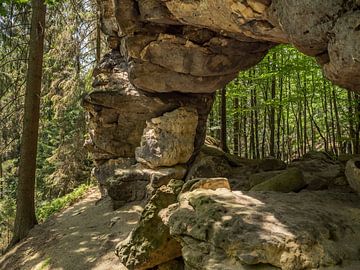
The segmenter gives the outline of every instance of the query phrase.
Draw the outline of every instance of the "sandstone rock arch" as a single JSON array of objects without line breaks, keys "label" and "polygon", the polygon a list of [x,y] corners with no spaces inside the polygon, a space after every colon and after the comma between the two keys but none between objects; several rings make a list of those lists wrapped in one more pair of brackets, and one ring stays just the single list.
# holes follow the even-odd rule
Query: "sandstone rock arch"
[{"label": "sandstone rock arch", "polygon": [[118,39],[121,43],[121,52],[128,58],[130,81],[140,89],[153,92],[194,92],[199,93],[215,91],[242,70],[254,65],[261,60],[269,48],[281,43],[291,43],[305,54],[315,57],[323,68],[325,75],[336,84],[355,91],[359,90],[360,80],[360,50],[358,44],[360,37],[360,1],[336,0],[332,1],[310,0],[301,1],[291,0],[203,0],[195,1],[173,0],[149,0],[145,1],[125,0],[100,1],[103,31],[113,39]]},{"label": "sandstone rock arch", "polygon": [[[178,246],[165,256],[152,248],[151,242],[144,241],[147,236],[142,227],[161,223],[159,230],[151,231],[157,239],[162,239],[166,251],[170,235],[167,227],[161,222],[157,212],[175,202],[181,186],[168,184],[171,179],[185,179],[191,165],[205,139],[205,128],[207,117],[212,105],[215,92],[237,76],[238,72],[254,66],[265,56],[269,49],[279,44],[290,43],[309,56],[315,57],[326,75],[332,82],[353,91],[360,91],[360,0],[302,0],[99,0],[102,30],[107,36],[111,52],[106,55],[94,72],[94,91],[84,98],[83,105],[89,113],[90,127],[90,137],[87,143],[96,165],[94,173],[101,185],[105,186],[116,208],[127,202],[152,197],[156,210],[148,206],[138,227],[128,241],[119,246],[117,253],[130,269],[148,269],[168,260],[180,256]],[[262,261],[286,269],[296,269],[286,266],[266,260]],[[164,195],[164,205],[159,205],[153,200],[159,200]],[[327,262],[311,262],[315,265]],[[191,252],[184,257],[191,258]],[[131,247],[138,244],[141,248]]]},{"label": "sandstone rock arch", "polygon": [[[314,57],[323,68],[324,74],[333,82],[354,91],[359,91],[360,87],[360,2],[356,0],[335,0],[331,1],[313,0],[199,0],[195,1],[179,0],[103,0],[98,2],[101,15],[101,24],[103,32],[107,35],[111,52],[104,57],[101,63],[94,72],[94,91],[84,99],[84,106],[90,113],[90,139],[87,144],[96,162],[95,176],[104,184],[110,176],[114,175],[116,168],[126,168],[130,166],[141,166],[134,171],[123,173],[115,180],[107,184],[113,186],[112,198],[120,202],[142,198],[146,193],[137,194],[154,177],[153,172],[140,172],[162,154],[175,160],[157,160],[156,165],[160,167],[178,163],[186,164],[192,161],[204,141],[206,119],[212,105],[214,92],[236,77],[239,71],[252,67],[264,57],[270,48],[283,43],[291,43],[304,53]],[[173,111],[181,107],[196,111],[196,121],[188,120],[196,126],[195,137],[186,140],[190,145],[182,147],[194,155],[177,151],[178,157],[168,153],[165,144],[176,141],[181,131],[176,126],[176,120],[161,116],[165,113]],[[114,196],[128,181],[129,175],[137,177],[135,188],[126,189],[126,196]],[[174,132],[180,132],[171,138],[159,139],[165,132],[158,131],[166,127]],[[152,124],[147,122],[158,122],[166,119],[173,123],[174,127],[164,124]],[[139,156],[150,155],[153,160],[147,160]],[[149,124],[155,130],[156,137],[150,129]],[[135,150],[141,145],[148,148]],[[148,129],[148,136],[143,131]]]}]

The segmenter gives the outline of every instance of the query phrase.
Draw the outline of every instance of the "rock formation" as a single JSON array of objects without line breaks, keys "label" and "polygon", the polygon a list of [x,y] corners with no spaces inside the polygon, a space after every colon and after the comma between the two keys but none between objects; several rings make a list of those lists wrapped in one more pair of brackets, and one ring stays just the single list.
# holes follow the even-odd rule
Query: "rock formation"
[{"label": "rock formation", "polygon": [[[94,175],[118,207],[130,201],[147,199],[149,202],[137,227],[125,242],[118,244],[117,253],[123,263],[130,269],[183,269],[206,269],[359,269],[359,200],[347,183],[344,173],[344,165],[322,154],[305,157],[289,165],[272,158],[261,161],[241,159],[223,152],[214,146],[204,146],[207,117],[212,105],[215,91],[237,76],[238,72],[254,66],[264,57],[269,49],[279,44],[291,43],[305,54],[315,57],[328,78],[335,83],[354,91],[360,90],[360,2],[356,0],[336,0],[332,1],[312,0],[112,0],[97,1],[101,12],[101,25],[111,49],[94,71],[94,90],[84,98],[83,104],[89,115],[89,138],[86,144],[95,162]],[[353,165],[347,173],[350,184],[357,188],[351,178],[355,170]],[[180,180],[186,180],[182,190],[175,183],[184,183]],[[264,190],[280,191],[290,193],[268,192]],[[252,191],[248,193],[231,190]]]}]

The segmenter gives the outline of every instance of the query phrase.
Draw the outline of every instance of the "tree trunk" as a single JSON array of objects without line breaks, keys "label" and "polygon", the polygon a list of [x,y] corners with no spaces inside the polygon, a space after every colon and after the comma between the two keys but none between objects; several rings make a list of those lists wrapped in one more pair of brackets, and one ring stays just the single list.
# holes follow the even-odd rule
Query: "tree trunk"
[{"label": "tree trunk", "polygon": [[233,141],[234,149],[233,154],[235,155],[239,155],[239,133],[240,128],[239,115],[239,99],[238,97],[234,97],[234,107],[235,113],[234,112],[233,130]]},{"label": "tree trunk", "polygon": [[339,155],[343,153],[342,140],[342,133],[340,124],[340,120],[338,108],[338,104],[337,103],[335,90],[334,86],[332,87],[333,103],[334,111],[336,123],[336,131],[337,135],[336,135],[338,146]]},{"label": "tree trunk", "polygon": [[352,96],[350,91],[349,90],[347,94],[348,100],[348,114],[349,128],[349,132],[351,144],[350,154],[356,153],[355,152],[355,135],[354,122],[353,107]]},{"label": "tree trunk", "polygon": [[224,87],[221,91],[221,132],[220,137],[221,147],[224,152],[229,152],[227,144],[227,124],[226,120],[227,116],[226,105],[226,87]]},{"label": "tree trunk", "polygon": [[[275,108],[276,88],[276,77],[273,75],[271,86],[271,97],[272,103],[270,111],[269,119],[270,137],[270,146],[269,144],[270,152],[270,156],[275,157]],[[274,52],[273,59],[273,65],[275,65],[276,59],[276,55]]]},{"label": "tree trunk", "polygon": [[96,63],[99,64],[101,59],[101,17],[100,6],[98,2],[97,7],[97,17],[96,34]]},{"label": "tree trunk", "polygon": [[14,245],[22,239],[27,236],[28,232],[37,224],[35,213],[35,204],[34,200],[35,194],[35,181],[36,163],[38,136],[40,109],[40,100],[42,73],[45,21],[46,7],[43,0],[32,0],[32,10],[31,27],[29,47],[29,55],[27,77],[26,85],[24,119],[23,122],[23,132],[21,142],[19,173],[19,178],[17,190],[17,206],[14,230],[14,235],[12,240],[10,246]]}]

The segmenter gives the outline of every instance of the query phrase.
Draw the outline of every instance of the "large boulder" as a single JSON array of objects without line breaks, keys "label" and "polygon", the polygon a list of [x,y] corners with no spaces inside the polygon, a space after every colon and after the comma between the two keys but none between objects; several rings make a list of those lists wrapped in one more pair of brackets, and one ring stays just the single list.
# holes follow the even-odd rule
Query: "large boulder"
[{"label": "large boulder", "polygon": [[140,164],[136,164],[125,168],[117,168],[112,171],[111,175],[107,177],[105,186],[113,202],[114,208],[117,208],[129,202],[135,201],[139,201],[152,196],[156,189],[164,185],[166,185],[173,179],[183,180],[187,170],[185,166],[164,167],[155,169],[150,169]]},{"label": "large boulder", "polygon": [[251,191],[265,191],[288,192],[295,192],[299,191],[306,186],[302,172],[298,168],[294,168],[286,170],[282,173],[275,176],[259,184],[258,184],[251,188]]},{"label": "large boulder", "polygon": [[139,222],[136,228],[130,234],[127,239],[119,243],[116,248],[116,253],[122,263],[130,270],[143,270],[152,268],[156,266],[161,265],[166,269],[163,264],[171,261],[181,256],[181,246],[174,238],[170,237],[169,228],[164,224],[159,216],[159,212],[177,201],[177,196],[184,182],[175,180],[170,182],[167,186],[163,186],[159,188],[146,206],[142,214]]},{"label": "large boulder", "polygon": [[355,194],[349,194],[325,192],[305,192],[294,194],[267,192],[232,192],[226,189],[211,190],[197,189],[193,191],[180,194],[179,203],[169,206],[162,214],[163,220],[170,228],[170,234],[181,242],[183,258],[188,269],[204,270],[241,269],[277,269],[288,270],[321,269],[332,270],[336,269],[351,270],[357,269],[360,264],[359,252],[360,248],[360,198]]},{"label": "large boulder", "polygon": [[183,164],[188,162],[194,151],[194,145],[196,133],[196,129],[198,124],[198,116],[197,111],[191,108],[181,107],[173,111],[166,113],[158,118],[154,118],[147,122],[147,126],[142,137],[140,147],[136,148],[135,155],[137,161],[153,168],[164,166],[173,166],[177,164]]},{"label": "large boulder", "polygon": [[360,194],[360,158],[356,158],[358,159],[352,159],[347,162],[345,171],[346,177],[350,186],[357,192]]},{"label": "large boulder", "polygon": [[280,174],[284,173],[283,169],[279,171],[272,171],[260,172],[252,174],[249,178],[249,183],[251,188],[268,180]]},{"label": "large boulder", "polygon": [[302,158],[295,160],[289,164],[289,168],[297,168],[303,172],[305,182],[308,184],[307,189],[312,190],[322,190],[332,188],[336,188],[337,179],[344,176],[344,166],[341,162],[334,160],[328,155],[326,153],[322,152],[311,151],[303,156]]}]

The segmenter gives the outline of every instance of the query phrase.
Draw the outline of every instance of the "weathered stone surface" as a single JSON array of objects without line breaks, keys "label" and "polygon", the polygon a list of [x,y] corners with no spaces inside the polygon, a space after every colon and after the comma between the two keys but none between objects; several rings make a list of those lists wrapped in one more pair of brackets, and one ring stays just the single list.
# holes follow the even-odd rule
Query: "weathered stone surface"
[{"label": "weathered stone surface", "polygon": [[308,189],[313,190],[319,190],[326,189],[333,184],[335,179],[339,177],[344,176],[344,165],[340,162],[330,159],[332,158],[325,153],[321,152],[309,152],[299,159],[294,161],[289,164],[289,168],[295,167],[301,170],[304,175],[304,179],[308,185]]},{"label": "weathered stone surface", "polygon": [[130,66],[129,73],[129,79],[133,85],[145,91],[152,92],[166,93],[169,92],[196,93],[212,93],[228,83],[238,75],[235,73],[223,76],[213,76],[209,77],[199,76],[194,76],[189,74],[179,73],[151,63],[149,62],[132,61]]},{"label": "weathered stone surface", "polygon": [[266,158],[264,159],[259,161],[258,166],[258,170],[261,171],[270,171],[279,170],[283,170],[287,167],[286,163],[278,159],[272,158]]},{"label": "weathered stone surface", "polygon": [[271,178],[251,188],[251,191],[267,191],[286,192],[284,193],[291,192],[295,192],[299,191],[306,186],[302,172],[298,169],[297,168],[293,168],[287,170],[282,173]]},{"label": "weathered stone surface", "polygon": [[[163,185],[167,185],[171,179],[175,179],[182,180],[185,176],[187,169],[183,166],[176,166],[168,168],[157,168],[156,170],[150,169],[140,164],[116,167],[116,162],[114,167],[106,165],[109,170],[106,170],[103,175],[106,175],[106,183],[105,185],[109,195],[112,199],[114,203],[114,208],[117,208],[129,202],[142,200],[152,194],[154,190]],[[102,166],[100,170],[104,169]]]},{"label": "weathered stone surface", "polygon": [[347,162],[345,172],[347,180],[349,184],[356,192],[360,193],[360,159],[358,158],[359,159],[354,159],[350,160]]},{"label": "weathered stone surface", "polygon": [[181,191],[183,193],[190,191],[191,191],[198,189],[208,189],[215,190],[221,188],[225,188],[229,190],[231,190],[230,185],[228,179],[224,178],[201,178],[197,179],[193,179],[186,182],[185,183]]},{"label": "weathered stone surface", "polygon": [[[359,87],[359,50],[357,45],[359,37],[359,1],[336,0],[329,2],[318,0],[297,1],[293,0],[247,0],[235,2],[231,0],[209,0],[195,1],[173,0],[127,0],[119,1],[105,0],[99,2],[104,33],[124,38],[122,49],[124,56],[136,48],[137,56],[131,55],[129,60],[133,62],[130,74],[132,83],[143,90],[154,92],[179,91],[198,93],[211,92],[227,83],[228,79],[225,74],[232,74],[256,64],[273,44],[284,43],[292,43],[303,52],[317,58],[329,79],[340,85],[356,91]],[[148,43],[136,42],[132,45],[126,44],[126,40],[140,35],[148,37],[152,40]],[[214,43],[218,45],[217,50],[212,50]],[[154,78],[146,75],[154,72]],[[157,81],[161,78],[166,84]],[[243,48],[235,51],[234,47]]]},{"label": "weathered stone surface", "polygon": [[270,9],[271,16],[277,18],[279,24],[284,32],[287,34],[288,40],[303,52],[311,56],[315,56],[326,51],[329,39],[328,34],[333,27],[333,25],[343,10],[343,0],[336,0],[329,2],[309,0],[298,1],[296,0],[277,0],[272,2]]},{"label": "weathered stone surface", "polygon": [[184,270],[184,263],[181,257],[180,259],[176,259],[165,263],[158,266],[157,269],[158,270]]},{"label": "weathered stone surface", "polygon": [[267,180],[271,179],[271,178],[280,174],[284,173],[283,169],[278,171],[271,171],[261,172],[253,174],[249,177],[249,181],[250,187],[253,187],[261,183],[262,183]]},{"label": "weathered stone surface", "polygon": [[[167,214],[162,215],[164,221],[170,228],[170,234],[181,242],[183,258],[188,269],[218,269],[278,269],[286,270],[315,269],[339,269],[354,270],[359,265],[360,233],[360,198],[355,194],[347,194],[324,192],[303,192],[295,195],[283,193],[231,192],[225,189],[211,190],[198,189],[194,191],[181,194],[179,203],[168,207]],[[245,268],[250,266],[255,268]]]},{"label": "weathered stone surface", "polygon": [[197,111],[191,108],[181,107],[173,111],[166,113],[158,118],[154,118],[147,122],[147,126],[144,131],[141,141],[141,145],[135,151],[136,160],[152,168],[163,166],[171,166],[188,162],[192,155],[194,150],[194,146],[196,131],[198,124],[198,116]]},{"label": "weathered stone surface", "polygon": [[139,223],[126,240],[118,244],[116,248],[116,253],[122,263],[129,269],[138,269],[136,270],[148,269],[164,263],[168,262],[181,256],[181,246],[177,241],[170,237],[169,228],[164,225],[158,214],[163,209],[171,204],[175,203],[177,199],[177,195],[180,191],[183,183],[182,181],[172,181],[166,186],[159,188],[146,206],[141,216]]},{"label": "weathered stone surface", "polygon": [[232,190],[250,190],[249,179],[250,175],[257,172],[258,170],[259,161],[241,158],[224,152],[221,149],[214,146],[206,145],[201,148],[200,153],[195,160],[189,169],[186,179],[187,181],[198,178],[209,178],[226,177],[229,181]]},{"label": "weathered stone surface", "polygon": [[106,55],[103,60],[94,72],[95,78],[94,85],[95,91],[86,96],[83,101],[83,106],[89,113],[89,119],[90,137],[86,145],[95,160],[102,160],[115,159],[121,157],[135,157],[135,148],[140,146],[141,137],[146,126],[146,121],[185,105],[190,108],[195,109],[198,115],[198,124],[196,128],[196,133],[194,147],[194,152],[197,152],[204,141],[206,128],[205,125],[213,100],[213,95],[206,94],[194,95],[190,94],[188,95],[176,93],[154,95],[135,89],[129,82],[124,59],[118,52],[114,51]]},{"label": "weathered stone surface", "polygon": [[331,32],[332,34],[328,47],[329,57],[329,62],[324,67],[325,74],[330,80],[339,85],[354,91],[359,91],[360,87],[360,77],[359,73],[360,67],[360,47],[359,49],[360,32],[359,28],[360,22],[360,10],[347,13],[337,20],[335,26]]}]

